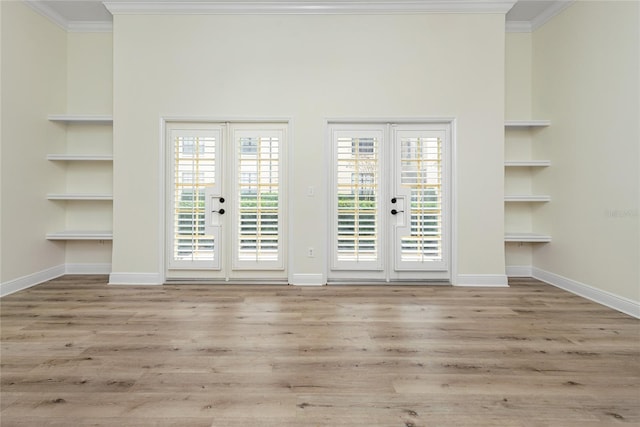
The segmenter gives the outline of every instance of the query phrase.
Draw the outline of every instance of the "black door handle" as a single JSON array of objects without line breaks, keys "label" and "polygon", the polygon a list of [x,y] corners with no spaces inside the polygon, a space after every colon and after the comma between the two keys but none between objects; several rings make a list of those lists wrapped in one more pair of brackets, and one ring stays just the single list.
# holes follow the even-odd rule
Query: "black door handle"
[{"label": "black door handle", "polygon": [[224,209],[220,209],[218,210],[213,210],[212,213],[220,213],[218,214],[222,215],[226,212],[225,211]]},{"label": "black door handle", "polygon": [[399,213],[404,212],[403,210],[399,211],[395,209],[393,209],[389,212],[393,215],[395,215]]}]

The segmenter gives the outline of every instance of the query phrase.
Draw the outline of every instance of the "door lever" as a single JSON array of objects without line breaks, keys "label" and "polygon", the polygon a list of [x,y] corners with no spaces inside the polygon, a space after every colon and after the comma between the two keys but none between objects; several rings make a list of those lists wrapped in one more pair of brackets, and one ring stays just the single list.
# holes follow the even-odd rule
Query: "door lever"
[{"label": "door lever", "polygon": [[225,211],[224,209],[220,209],[218,210],[212,210],[212,213],[218,213],[218,214],[222,215],[226,212]]},{"label": "door lever", "polygon": [[396,214],[404,212],[404,210],[401,210],[399,211],[395,209],[391,209],[390,213],[393,215],[398,215]]}]

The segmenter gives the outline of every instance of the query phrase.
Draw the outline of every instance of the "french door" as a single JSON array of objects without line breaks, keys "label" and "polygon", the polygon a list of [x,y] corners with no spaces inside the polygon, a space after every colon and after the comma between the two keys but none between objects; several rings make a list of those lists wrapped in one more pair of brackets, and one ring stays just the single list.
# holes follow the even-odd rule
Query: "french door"
[{"label": "french door", "polygon": [[166,127],[166,231],[166,280],[235,280],[286,281],[286,190],[285,164],[287,124],[282,123],[191,123],[167,122]]},{"label": "french door", "polygon": [[358,281],[449,280],[451,235],[450,230],[450,127],[449,123],[407,124],[340,124],[329,125],[332,148],[332,165],[330,185],[330,263],[328,275],[329,282]]}]

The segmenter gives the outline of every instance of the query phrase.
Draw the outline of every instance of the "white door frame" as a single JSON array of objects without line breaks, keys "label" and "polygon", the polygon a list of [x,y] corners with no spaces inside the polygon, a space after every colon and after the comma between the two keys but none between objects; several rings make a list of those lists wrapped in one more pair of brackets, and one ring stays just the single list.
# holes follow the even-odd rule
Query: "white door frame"
[{"label": "white door frame", "polygon": [[[284,222],[282,243],[284,247],[283,256],[284,270],[286,278],[271,279],[267,278],[253,278],[249,277],[236,280],[225,279],[225,283],[254,283],[258,284],[291,283],[292,269],[291,269],[293,253],[292,246],[292,206],[291,199],[293,187],[286,182],[292,174],[293,164],[290,160],[293,156],[292,152],[293,130],[293,120],[289,117],[278,118],[274,117],[247,118],[229,117],[221,118],[213,117],[189,116],[161,115],[159,121],[159,153],[158,178],[160,183],[158,196],[159,204],[158,209],[159,213],[158,232],[159,239],[158,250],[158,269],[161,283],[167,283],[168,279],[167,247],[168,243],[167,223],[168,185],[167,172],[168,174],[168,163],[167,140],[168,124],[173,123],[196,124],[271,124],[276,123],[285,125],[286,131],[286,136],[282,154],[285,167],[281,171],[284,184],[283,194],[286,199],[286,203],[283,213],[285,217]],[[185,279],[184,282],[219,283],[221,279]],[[184,280],[170,280],[171,283],[180,283]]]},{"label": "white door frame", "polygon": [[[449,140],[448,153],[448,191],[449,231],[448,253],[449,259],[448,284],[457,285],[457,256],[458,252],[457,241],[457,224],[458,220],[457,207],[457,152],[456,121],[455,117],[431,117],[428,118],[325,118],[324,122],[325,136],[325,170],[330,171],[333,167],[333,144],[331,132],[332,125],[352,124],[373,125],[425,125],[441,124],[448,127]],[[328,172],[325,176],[325,203],[328,213],[326,224],[325,242],[326,258],[323,274],[325,283],[331,284],[382,283],[387,283],[388,279],[381,281],[363,279],[357,276],[352,280],[331,280],[332,234],[331,223],[333,190],[332,185],[334,179]],[[408,284],[423,284],[431,279],[422,279],[418,280],[403,280],[399,283]],[[434,280],[434,284],[443,284],[442,280]],[[393,263],[393,260],[386,259],[386,264]],[[391,130],[387,134],[387,140],[391,135]],[[389,161],[385,167],[389,168]]]}]

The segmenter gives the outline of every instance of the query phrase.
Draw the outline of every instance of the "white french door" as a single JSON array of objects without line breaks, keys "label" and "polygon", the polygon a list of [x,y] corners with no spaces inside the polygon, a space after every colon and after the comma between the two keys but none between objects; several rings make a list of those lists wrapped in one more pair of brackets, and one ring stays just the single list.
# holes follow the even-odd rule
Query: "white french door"
[{"label": "white french door", "polygon": [[451,235],[450,228],[450,127],[449,123],[401,124],[340,124],[329,125],[332,150],[330,193],[330,263],[328,276],[329,282],[352,281],[449,280]]},{"label": "white french door", "polygon": [[286,192],[285,185],[286,123],[197,123],[167,122],[165,136],[167,173],[166,182],[166,280],[235,280],[286,281]]}]

